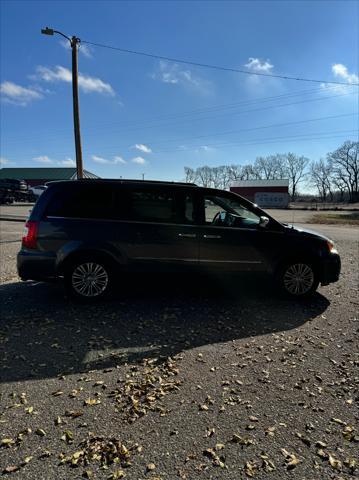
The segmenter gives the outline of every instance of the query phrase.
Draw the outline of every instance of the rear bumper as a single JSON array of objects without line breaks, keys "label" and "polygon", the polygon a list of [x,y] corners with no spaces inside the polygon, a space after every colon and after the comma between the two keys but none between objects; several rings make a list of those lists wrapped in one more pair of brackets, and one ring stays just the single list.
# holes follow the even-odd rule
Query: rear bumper
[{"label": "rear bumper", "polygon": [[17,256],[17,268],[19,277],[23,280],[50,280],[56,276],[56,258],[54,254],[50,253],[21,249]]},{"label": "rear bumper", "polygon": [[321,285],[327,285],[335,282],[339,280],[340,273],[341,269],[341,262],[340,257],[337,253],[332,253],[328,258],[323,259],[321,276],[320,282],[321,280]]}]

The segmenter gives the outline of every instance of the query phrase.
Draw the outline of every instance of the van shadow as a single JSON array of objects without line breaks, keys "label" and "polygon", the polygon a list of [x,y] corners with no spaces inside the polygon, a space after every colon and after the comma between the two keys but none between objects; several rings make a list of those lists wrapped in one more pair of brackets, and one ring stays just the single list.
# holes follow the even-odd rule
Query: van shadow
[{"label": "van shadow", "polygon": [[324,312],[329,305],[329,301],[317,292],[309,301],[303,302],[282,299],[262,281],[233,278],[208,278],[194,277],[190,280],[176,276],[159,278],[151,276],[126,280],[126,287],[121,287],[113,298],[99,304],[85,305],[73,303],[66,299],[61,285],[30,282],[17,282],[0,286],[1,305],[0,318],[0,382],[12,382],[31,379],[54,377],[64,374],[86,372],[90,370],[110,368],[127,363],[140,363],[146,358],[164,358],[192,348],[294,329]]}]

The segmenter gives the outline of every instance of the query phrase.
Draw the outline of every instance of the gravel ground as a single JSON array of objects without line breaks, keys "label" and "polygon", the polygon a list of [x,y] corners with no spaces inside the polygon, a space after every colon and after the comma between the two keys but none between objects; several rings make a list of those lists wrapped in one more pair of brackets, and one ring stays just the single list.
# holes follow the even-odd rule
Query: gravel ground
[{"label": "gravel ground", "polygon": [[334,227],[319,228],[336,239],[344,263],[340,282],[323,288],[308,302],[294,302],[281,299],[261,282],[192,279],[191,283],[169,280],[130,282],[118,297],[101,305],[83,306],[64,301],[61,287],[32,282],[18,283],[13,261],[19,246],[14,228],[8,226],[5,243],[0,244],[2,270],[0,336],[0,470],[7,478],[46,480],[91,478],[96,479],[206,479],[334,479],[338,480],[358,478],[359,414],[359,381],[358,252],[357,229]]}]

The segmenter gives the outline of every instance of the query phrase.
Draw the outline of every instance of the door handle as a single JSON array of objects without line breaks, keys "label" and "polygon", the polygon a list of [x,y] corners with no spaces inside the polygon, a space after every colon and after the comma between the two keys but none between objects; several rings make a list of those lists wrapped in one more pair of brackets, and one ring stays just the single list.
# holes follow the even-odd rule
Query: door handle
[{"label": "door handle", "polygon": [[189,234],[183,233],[179,233],[178,236],[182,238],[196,238],[196,234]]},{"label": "door handle", "polygon": [[203,235],[203,238],[208,239],[220,239],[222,238],[221,235],[205,235],[207,234]]}]

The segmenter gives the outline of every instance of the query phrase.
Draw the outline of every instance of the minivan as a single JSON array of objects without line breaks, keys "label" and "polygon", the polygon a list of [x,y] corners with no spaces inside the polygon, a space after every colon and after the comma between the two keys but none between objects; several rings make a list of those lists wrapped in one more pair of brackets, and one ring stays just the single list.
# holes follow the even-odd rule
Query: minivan
[{"label": "minivan", "polygon": [[185,183],[150,181],[86,179],[82,180],[51,182],[37,201],[26,224],[26,230],[17,259],[18,275],[24,280],[47,281],[61,277],[70,296],[91,302],[106,296],[115,284],[126,280],[126,272],[181,272],[189,275],[194,272],[215,273],[264,273],[274,280],[281,291],[295,298],[307,296],[315,291],[319,284],[327,285],[338,280],[341,266],[340,258],[333,242],[321,234],[279,222],[248,200],[232,192]]}]

